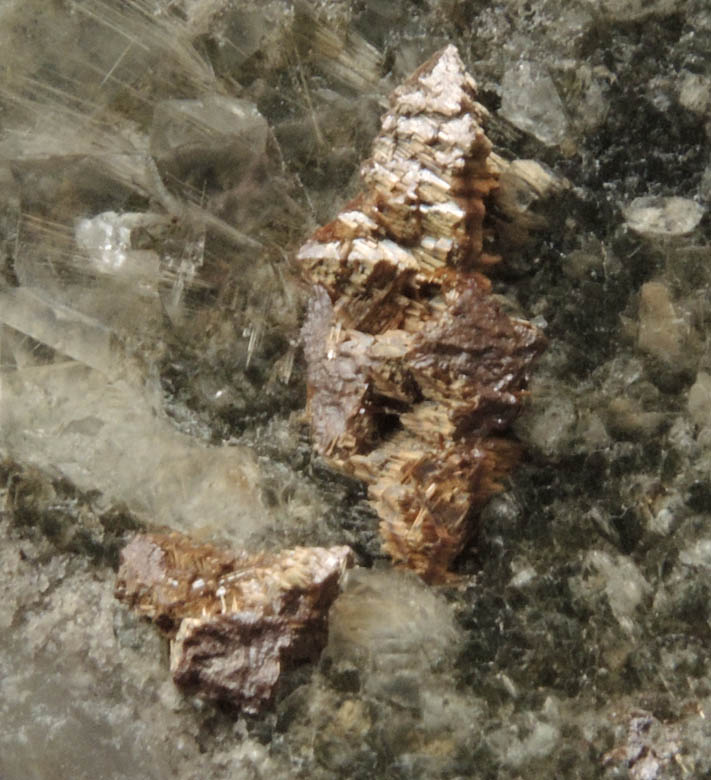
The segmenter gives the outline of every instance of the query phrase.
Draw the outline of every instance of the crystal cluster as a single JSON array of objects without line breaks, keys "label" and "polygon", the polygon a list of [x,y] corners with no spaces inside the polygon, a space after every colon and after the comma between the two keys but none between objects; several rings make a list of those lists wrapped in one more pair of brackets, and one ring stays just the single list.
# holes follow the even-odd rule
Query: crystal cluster
[{"label": "crystal cluster", "polygon": [[487,217],[487,199],[497,187],[501,163],[491,155],[491,145],[482,128],[488,111],[475,100],[476,86],[452,45],[428,60],[392,95],[371,155],[361,169],[365,189],[332,222],[317,230],[297,253],[301,272],[314,288],[302,334],[308,367],[309,407],[315,448],[332,466],[367,482],[371,501],[378,514],[385,551],[430,581],[442,580],[472,533],[472,517],[496,491],[519,455],[519,446],[505,432],[519,410],[532,363],[544,346],[544,337],[530,322],[508,316],[492,296],[490,280],[481,273],[499,259],[490,249],[496,238]]},{"label": "crystal cluster", "polygon": [[206,698],[226,701],[248,712],[257,712],[272,700],[283,669],[301,661],[315,660],[327,642],[329,608],[340,591],[340,581],[345,569],[352,564],[350,547],[300,547],[273,554],[250,555],[222,550],[210,544],[198,544],[182,534],[138,534],[122,551],[115,595],[142,615],[152,619],[171,640],[170,669],[178,687]]}]

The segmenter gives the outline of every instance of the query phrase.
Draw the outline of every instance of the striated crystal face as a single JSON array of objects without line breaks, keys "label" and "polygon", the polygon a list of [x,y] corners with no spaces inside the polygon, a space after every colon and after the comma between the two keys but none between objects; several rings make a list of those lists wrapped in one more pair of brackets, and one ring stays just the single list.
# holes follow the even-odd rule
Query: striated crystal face
[{"label": "striated crystal face", "polygon": [[315,287],[302,332],[308,366],[309,404],[315,448],[334,466],[367,482],[370,499],[381,519],[380,529],[385,551],[429,580],[442,580],[472,532],[472,516],[496,491],[519,455],[519,445],[505,435],[508,426],[518,412],[533,361],[544,348],[545,338],[532,323],[507,316],[492,297],[488,279],[479,272],[499,259],[486,251],[493,234],[487,223],[487,198],[498,186],[499,165],[490,158],[491,146],[482,127],[488,111],[476,102],[476,84],[464,68],[456,48],[451,45],[422,65],[390,98],[390,108],[361,172],[365,188],[333,221],[315,232],[296,254],[303,274]]},{"label": "striated crystal face", "polygon": [[283,668],[318,657],[327,640],[329,608],[340,591],[340,582],[345,569],[353,564],[350,547],[299,547],[273,554],[252,555],[220,549],[210,544],[199,544],[178,533],[137,535],[122,551],[115,595],[139,613],[151,619],[171,638],[171,672],[178,687],[203,697],[226,701],[248,712],[257,712],[272,699]]}]

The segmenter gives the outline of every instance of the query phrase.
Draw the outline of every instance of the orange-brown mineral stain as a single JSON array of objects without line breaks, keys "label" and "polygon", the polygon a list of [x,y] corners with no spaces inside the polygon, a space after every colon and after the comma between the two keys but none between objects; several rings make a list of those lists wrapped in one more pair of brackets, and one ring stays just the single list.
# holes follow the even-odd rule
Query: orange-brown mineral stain
[{"label": "orange-brown mineral stain", "polygon": [[370,501],[379,516],[384,551],[431,582],[442,581],[473,532],[477,513],[496,491],[519,457],[520,447],[506,432],[519,411],[533,361],[546,346],[542,333],[528,321],[507,316],[490,293],[490,280],[482,273],[499,259],[488,248],[494,237],[487,220],[487,198],[498,186],[498,166],[490,157],[492,145],[482,129],[488,113],[476,100],[476,84],[464,68],[456,48],[450,45],[427,62],[390,95],[390,106],[361,173],[365,188],[332,222],[318,229],[296,254],[303,276],[314,287],[302,333],[308,369],[308,405],[315,448],[333,467],[367,482]]}]

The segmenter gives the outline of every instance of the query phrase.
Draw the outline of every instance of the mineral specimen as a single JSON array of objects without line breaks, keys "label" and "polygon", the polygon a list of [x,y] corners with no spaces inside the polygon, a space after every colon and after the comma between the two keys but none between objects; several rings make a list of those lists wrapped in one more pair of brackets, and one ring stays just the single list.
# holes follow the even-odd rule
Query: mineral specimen
[{"label": "mineral specimen", "polygon": [[251,555],[221,550],[209,544],[198,544],[182,534],[138,534],[122,551],[115,595],[143,616],[150,617],[171,640],[170,667],[176,685],[203,698],[223,700],[255,714],[273,699],[282,669],[298,662],[317,658],[327,640],[329,608],[338,594],[342,572],[353,563],[349,547],[287,549],[276,554]]},{"label": "mineral specimen", "polygon": [[544,336],[529,322],[507,316],[491,294],[491,283],[481,272],[499,260],[490,250],[496,237],[487,216],[487,199],[497,187],[501,161],[493,155],[482,126],[488,111],[475,100],[476,86],[452,45],[425,62],[392,96],[369,160],[361,168],[365,189],[332,222],[318,229],[296,254],[303,276],[314,288],[302,334],[308,369],[309,408],[315,448],[332,466],[367,482],[372,503],[380,517],[380,529],[385,551],[430,581],[442,580],[472,533],[473,516],[497,489],[519,455],[519,445],[503,434],[520,408],[532,362],[544,347]]}]

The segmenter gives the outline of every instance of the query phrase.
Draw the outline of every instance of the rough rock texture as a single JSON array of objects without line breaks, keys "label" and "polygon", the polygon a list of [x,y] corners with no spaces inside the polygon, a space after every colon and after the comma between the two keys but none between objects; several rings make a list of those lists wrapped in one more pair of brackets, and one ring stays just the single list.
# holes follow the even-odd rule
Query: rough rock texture
[{"label": "rough rock texture", "polygon": [[171,639],[171,672],[177,686],[205,698],[225,701],[251,713],[257,712],[272,700],[283,669],[301,661],[317,659],[328,637],[328,612],[339,591],[340,580],[346,568],[353,563],[349,547],[319,548],[296,548],[271,555],[252,555],[231,553],[208,544],[198,544],[182,534],[139,534],[122,550],[115,595],[139,613],[153,620]]},{"label": "rough rock texture", "polygon": [[296,255],[304,276],[315,287],[303,329],[308,376],[308,407],[317,451],[332,465],[367,482],[372,504],[378,513],[384,550],[431,582],[442,580],[471,535],[474,515],[501,486],[519,453],[517,445],[503,435],[520,408],[531,365],[545,344],[541,332],[525,320],[510,318],[493,299],[489,280],[476,271],[499,261],[486,251],[488,195],[498,187],[498,170],[490,158],[491,145],[481,126],[488,112],[475,100],[476,86],[453,45],[436,54],[390,95],[390,106],[361,175],[366,188],[333,221],[318,230]]},{"label": "rough rock texture", "polygon": [[[62,777],[125,780],[272,778],[417,780],[641,777],[657,779],[709,777],[711,730],[711,320],[711,161],[711,13],[707,0],[501,1],[187,0],[145,2],[8,0],[0,5],[0,706],[0,775],[6,780]],[[393,566],[380,551],[376,516],[360,483],[329,468],[313,453],[306,417],[306,366],[297,345],[310,291],[296,285],[298,248],[361,191],[360,166],[370,155],[390,93],[434,53],[455,44],[489,114],[486,132],[503,163],[492,199],[486,251],[503,259],[487,271],[495,302],[513,319],[528,318],[545,333],[549,345],[535,365],[524,410],[512,424],[526,455],[482,512],[477,540],[455,563],[458,587],[432,587]],[[328,643],[319,661],[284,674],[272,707],[251,717],[179,693],[170,679],[168,646],[154,627],[112,597],[119,549],[154,522],[252,551],[349,544],[359,562],[331,610]]]}]

